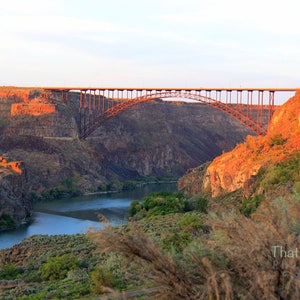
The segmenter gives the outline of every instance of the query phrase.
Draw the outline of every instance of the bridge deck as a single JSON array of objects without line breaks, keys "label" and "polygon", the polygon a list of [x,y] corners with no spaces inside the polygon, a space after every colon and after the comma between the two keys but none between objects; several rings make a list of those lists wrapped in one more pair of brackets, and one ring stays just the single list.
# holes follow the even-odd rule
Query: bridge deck
[{"label": "bridge deck", "polygon": [[289,92],[293,92],[300,89],[300,87],[293,88],[293,87],[282,88],[252,87],[221,87],[223,88],[217,87],[195,87],[191,88],[191,87],[187,88],[187,87],[183,88],[175,87],[177,88],[163,87],[39,87],[46,90],[57,91],[89,91],[100,90],[102,91],[107,90],[111,90],[117,91],[115,90],[124,91],[126,90],[131,91],[155,91],[153,90],[160,91],[266,91]]}]

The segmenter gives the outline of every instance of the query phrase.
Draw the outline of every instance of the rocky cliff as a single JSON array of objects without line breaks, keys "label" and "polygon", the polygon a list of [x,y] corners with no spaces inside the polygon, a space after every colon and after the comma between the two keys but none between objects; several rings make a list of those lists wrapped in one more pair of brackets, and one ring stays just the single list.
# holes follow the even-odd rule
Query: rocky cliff
[{"label": "rocky cliff", "polygon": [[26,172],[24,167],[21,162],[9,162],[0,155],[0,231],[9,228],[15,227],[22,224],[26,224],[30,219],[32,207],[31,202],[26,192]]},{"label": "rocky cliff", "polygon": [[[188,193],[193,194],[198,192],[209,193],[214,197],[243,188],[247,191],[249,187],[262,167],[274,164],[287,158],[295,152],[300,150],[300,92],[298,91],[295,96],[290,99],[274,113],[267,135],[258,137],[248,136],[244,143],[239,144],[231,151],[223,154],[214,159],[212,163],[201,173],[196,169],[186,174],[179,182],[179,188],[186,189]],[[189,186],[192,181],[197,182],[193,189]]]},{"label": "rocky cliff", "polygon": [[169,176],[175,177],[180,176],[188,169],[212,159],[223,152],[230,150],[250,132],[236,121],[222,112],[205,105],[180,102],[172,102],[154,101],[138,105],[107,121],[93,135],[85,141],[78,140],[78,122],[79,118],[78,109],[79,93],[70,93],[68,104],[62,102],[59,94],[48,95],[45,91],[15,88],[10,87],[0,91],[0,150],[13,159],[26,162],[31,191],[37,191],[58,186],[66,179],[70,179],[83,191],[97,190],[101,184],[113,181],[120,181],[149,176]]},{"label": "rocky cliff", "polygon": [[122,168],[123,176],[180,176],[188,169],[210,160],[225,151],[232,149],[239,142],[250,132],[227,115],[208,106],[200,104],[192,104],[180,102],[170,102],[156,101],[138,105],[108,121],[99,128],[93,137],[88,141],[103,154],[109,168],[118,175]]}]

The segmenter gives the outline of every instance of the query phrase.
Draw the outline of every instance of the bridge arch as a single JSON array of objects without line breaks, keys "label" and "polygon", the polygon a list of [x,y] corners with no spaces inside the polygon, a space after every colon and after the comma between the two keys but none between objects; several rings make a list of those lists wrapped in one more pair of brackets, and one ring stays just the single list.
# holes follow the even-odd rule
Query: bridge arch
[{"label": "bridge arch", "polygon": [[129,99],[118,101],[117,103],[101,112],[100,114],[95,111],[93,114],[90,109],[88,114],[85,109],[83,114],[79,137],[83,139],[89,136],[102,124],[109,119],[134,106],[159,99],[171,99],[169,98],[183,99],[196,101],[210,106],[224,112],[237,120],[258,135],[262,135],[266,134],[266,130],[261,123],[257,122],[250,116],[248,112],[245,112],[245,105],[236,103],[224,103],[221,101],[208,96],[205,96],[192,91],[176,90],[162,90],[149,93]]}]

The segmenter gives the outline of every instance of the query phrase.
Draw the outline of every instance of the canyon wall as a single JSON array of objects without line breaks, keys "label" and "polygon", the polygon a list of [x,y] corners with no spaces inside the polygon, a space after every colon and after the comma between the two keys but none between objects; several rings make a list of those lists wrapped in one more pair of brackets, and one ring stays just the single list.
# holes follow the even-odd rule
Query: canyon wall
[{"label": "canyon wall", "polygon": [[11,159],[25,161],[29,176],[30,189],[34,191],[57,186],[66,178],[71,178],[84,191],[96,190],[103,184],[113,181],[121,181],[145,177],[179,177],[188,169],[210,160],[224,152],[230,150],[247,135],[250,131],[226,114],[203,104],[195,104],[180,102],[155,101],[141,104],[121,113],[103,124],[92,136],[83,141],[78,140],[79,112],[78,105],[79,93],[69,93],[69,103],[62,102],[59,93],[49,95],[44,91],[13,88],[7,89],[0,94],[0,153],[7,153]]},{"label": "canyon wall", "polygon": [[[25,168],[21,162],[9,162],[0,155],[0,231],[11,227],[15,227],[19,225],[26,224],[30,220],[32,208],[32,205],[27,193],[26,186],[27,180]],[[5,216],[9,218],[10,222],[8,220]]]},{"label": "canyon wall", "polygon": [[[300,150],[300,92],[298,91],[295,96],[290,99],[275,112],[269,126],[267,135],[258,137],[248,136],[244,142],[238,145],[231,151],[223,154],[215,158],[211,164],[205,170],[205,172],[199,172],[198,168],[188,173],[179,180],[179,189],[186,189],[186,193],[193,194],[200,192],[210,194],[214,197],[243,188],[246,192],[261,168],[281,161],[287,158],[295,152]],[[190,186],[190,181],[197,182],[192,190]]]}]

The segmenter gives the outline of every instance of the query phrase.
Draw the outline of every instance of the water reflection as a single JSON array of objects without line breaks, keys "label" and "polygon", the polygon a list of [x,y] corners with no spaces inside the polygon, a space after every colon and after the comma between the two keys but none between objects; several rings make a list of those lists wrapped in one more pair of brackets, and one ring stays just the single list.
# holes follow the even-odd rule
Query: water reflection
[{"label": "water reflection", "polygon": [[8,248],[18,243],[25,238],[32,235],[39,234],[55,235],[58,234],[69,234],[84,233],[91,227],[102,229],[103,225],[99,220],[98,214],[102,214],[107,218],[112,226],[126,224],[129,207],[132,200],[141,198],[153,191],[168,190],[176,190],[176,184],[157,184],[155,185],[148,185],[136,190],[112,194],[83,196],[74,198],[43,202],[36,204],[34,208],[35,209],[33,222],[30,226],[18,229],[13,231],[0,233],[0,249],[4,248]]},{"label": "water reflection", "polygon": [[102,229],[104,224],[88,220],[84,220],[52,214],[43,213],[39,212],[34,212],[34,219],[33,223],[29,226],[17,229],[17,230],[6,232],[0,234],[0,248],[8,248],[18,243],[25,238],[37,234],[45,234],[49,235],[64,234],[70,234],[83,233],[87,231],[91,227]]}]

